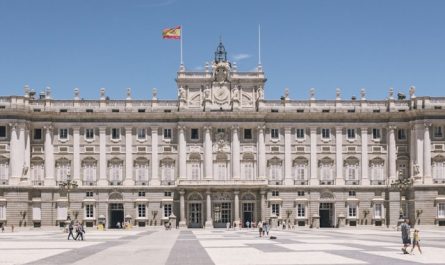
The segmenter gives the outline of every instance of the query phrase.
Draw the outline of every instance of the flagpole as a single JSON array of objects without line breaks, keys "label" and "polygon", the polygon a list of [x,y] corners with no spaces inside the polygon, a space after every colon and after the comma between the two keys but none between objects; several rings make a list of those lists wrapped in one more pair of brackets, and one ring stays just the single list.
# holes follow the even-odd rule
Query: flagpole
[{"label": "flagpole", "polygon": [[181,24],[180,29],[181,29],[180,36],[180,63],[182,67],[183,64],[183,28]]}]

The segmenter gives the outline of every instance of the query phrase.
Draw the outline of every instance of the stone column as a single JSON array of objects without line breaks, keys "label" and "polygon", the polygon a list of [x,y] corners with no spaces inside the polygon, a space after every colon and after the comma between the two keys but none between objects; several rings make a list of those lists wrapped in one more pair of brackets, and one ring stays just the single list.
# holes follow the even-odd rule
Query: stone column
[{"label": "stone column", "polygon": [[339,127],[336,127],[336,185],[344,185],[345,183],[345,179],[343,176],[343,163],[342,144],[342,137],[343,139],[342,131],[342,127],[337,126]]},{"label": "stone column", "polygon": [[30,167],[31,161],[31,144],[30,137],[31,139],[30,132],[30,126],[26,126],[25,137],[25,141],[24,160],[24,166],[26,169],[27,170],[22,173],[25,173],[22,177],[21,181],[28,181],[31,171]]},{"label": "stone column", "polygon": [[422,124],[417,124],[415,125],[416,137],[416,161],[418,168],[418,176],[423,176],[424,174],[424,125]]},{"label": "stone column", "polygon": [[398,178],[396,170],[396,160],[397,156],[396,152],[395,133],[395,126],[389,126],[388,129],[388,142],[389,146],[388,151],[389,174],[389,180],[390,182]]},{"label": "stone column", "polygon": [[431,160],[431,142],[429,129],[432,125],[429,123],[425,123],[424,132],[424,179],[423,183],[426,184],[432,184]]},{"label": "stone column", "polygon": [[366,127],[362,127],[361,130],[361,151],[362,159],[361,163],[362,167],[361,168],[362,181],[362,185],[370,185],[370,183],[368,175],[368,163],[369,165],[368,156],[368,130]]},{"label": "stone column", "polygon": [[238,132],[239,132],[239,127],[237,126],[233,126],[232,129],[232,179],[240,179],[240,144]]},{"label": "stone column", "polygon": [[410,139],[409,143],[410,157],[410,176],[413,177],[414,177],[414,166],[417,162],[416,155],[417,155],[416,144],[416,134],[415,125],[412,125],[411,123],[410,130]]},{"label": "stone column", "polygon": [[260,192],[261,196],[260,209],[261,213],[260,211],[260,219],[261,221],[265,221],[266,218],[265,213],[265,206],[266,202],[265,195],[266,191],[262,190]]},{"label": "stone column", "polygon": [[9,162],[10,169],[10,173],[9,184],[16,184],[18,176],[18,168],[19,161],[18,163],[18,158],[20,155],[18,151],[18,145],[17,124],[11,124],[10,129],[11,127],[10,148],[10,164]]},{"label": "stone column", "polygon": [[183,190],[179,191],[180,195],[180,214],[179,227],[181,228],[185,228],[187,227],[185,213],[185,199],[184,194],[185,196],[185,192],[186,191]]},{"label": "stone column", "polygon": [[99,153],[99,175],[98,186],[106,186],[108,185],[107,174],[107,156],[106,151],[107,153],[106,146],[106,127],[102,126],[100,127],[99,128],[99,142],[100,146]]},{"label": "stone column", "polygon": [[187,155],[185,133],[185,127],[183,126],[178,126],[178,133],[179,153],[178,159],[179,161],[179,179],[187,179],[187,170],[186,165]]},{"label": "stone column", "polygon": [[291,146],[291,128],[288,127],[284,129],[284,145],[285,143],[284,150],[284,172],[285,176],[284,181],[285,179],[284,185],[293,185],[292,172],[291,173],[292,167]]},{"label": "stone column", "polygon": [[213,163],[213,153],[212,146],[211,131],[211,127],[206,126],[204,129],[205,133],[204,138],[204,154],[205,158],[204,160],[205,178],[208,179],[212,179]]},{"label": "stone column", "polygon": [[238,229],[240,226],[240,213],[239,196],[239,191],[234,191],[234,223]]},{"label": "stone column", "polygon": [[152,153],[152,162],[151,160],[152,166],[151,165],[152,172],[151,180],[150,182],[151,186],[160,186],[159,169],[158,148],[158,127],[152,127],[151,129],[151,133],[152,147],[151,145]]},{"label": "stone column", "polygon": [[73,170],[72,179],[77,181],[78,184],[81,184],[80,173],[81,168],[80,155],[80,127],[73,127]]},{"label": "stone column", "polygon": [[264,129],[265,129],[264,125],[262,125],[258,127],[258,175],[259,179],[265,179],[266,177],[266,157],[265,146]]},{"label": "stone column", "polygon": [[319,185],[319,182],[317,172],[317,128],[315,127],[310,127],[310,174],[311,178],[310,181],[310,185]]},{"label": "stone column", "polygon": [[208,191],[206,193],[206,217],[205,228],[213,228],[213,223],[211,215],[211,193],[212,192]]},{"label": "stone column", "polygon": [[124,186],[134,186],[135,182],[133,176],[133,152],[132,147],[133,149],[132,134],[132,127],[125,127],[125,170],[125,179],[123,183]]},{"label": "stone column", "polygon": [[45,174],[44,185],[47,186],[54,186],[56,183],[54,173],[55,166],[54,155],[54,149],[52,141],[53,137],[53,136],[52,132],[53,128],[52,126],[45,126],[45,139],[44,146],[45,168]]}]

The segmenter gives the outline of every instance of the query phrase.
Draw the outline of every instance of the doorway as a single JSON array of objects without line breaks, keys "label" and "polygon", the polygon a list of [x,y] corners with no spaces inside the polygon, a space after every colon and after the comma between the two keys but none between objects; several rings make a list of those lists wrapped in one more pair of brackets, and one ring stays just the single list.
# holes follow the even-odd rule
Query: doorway
[{"label": "doorway", "polygon": [[190,203],[189,206],[189,211],[190,215],[189,222],[189,227],[192,228],[201,228],[202,226],[202,204],[200,203]]},{"label": "doorway", "polygon": [[[122,227],[124,220],[124,211],[123,204],[121,203],[112,203],[114,204],[110,204],[109,217],[110,215],[109,221],[110,219],[109,228],[122,228]],[[120,227],[118,227],[118,222],[120,225]]]},{"label": "doorway", "polygon": [[216,202],[218,203],[214,203],[213,207],[214,215],[214,227],[217,228],[225,228],[227,223],[232,223],[232,210],[231,203],[229,202],[221,202],[223,203]]},{"label": "doorway", "polygon": [[249,222],[249,226],[252,227],[252,223],[254,223],[253,216],[254,203],[243,203],[243,224],[242,222],[243,227],[246,227],[246,223]]},{"label": "doorway", "polygon": [[320,221],[320,228],[330,228],[334,226],[333,219],[333,203],[320,203],[319,211]]}]

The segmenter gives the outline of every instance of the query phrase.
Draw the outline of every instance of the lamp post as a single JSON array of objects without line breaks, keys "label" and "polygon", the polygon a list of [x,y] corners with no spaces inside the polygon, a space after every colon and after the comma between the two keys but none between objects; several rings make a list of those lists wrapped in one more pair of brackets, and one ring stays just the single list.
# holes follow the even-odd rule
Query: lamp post
[{"label": "lamp post", "polygon": [[[400,202],[402,205],[402,198],[405,198],[405,204],[408,203],[407,200],[408,195],[409,197],[409,192],[413,186],[414,181],[413,178],[409,177],[404,177],[402,172],[399,172],[399,178],[391,183],[391,188],[399,191],[400,195]],[[399,218],[401,219],[404,218],[408,218],[407,214],[409,214],[404,207],[403,208],[401,204],[400,214]]]},{"label": "lamp post", "polygon": [[71,175],[69,174],[67,174],[66,180],[59,183],[60,190],[62,191],[66,191],[67,193],[67,221],[69,221],[71,220],[70,213],[70,192],[78,188],[78,186],[77,181],[71,179]]}]

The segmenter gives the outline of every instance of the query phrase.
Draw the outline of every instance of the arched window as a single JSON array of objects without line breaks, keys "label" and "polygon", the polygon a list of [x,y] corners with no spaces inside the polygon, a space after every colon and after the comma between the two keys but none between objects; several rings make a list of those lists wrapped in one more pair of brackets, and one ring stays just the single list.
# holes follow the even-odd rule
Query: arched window
[{"label": "arched window", "polygon": [[146,185],[147,181],[148,183],[149,175],[149,162],[146,158],[140,157],[141,158],[137,158],[134,162],[134,171],[135,181],[137,185]]},{"label": "arched window", "polygon": [[274,181],[281,181],[282,179],[282,160],[276,157],[274,157],[268,161],[269,175],[269,180]]},{"label": "arched window", "polygon": [[255,164],[254,155],[251,153],[247,153],[243,155],[241,163],[241,179],[247,180],[251,180],[255,179]]},{"label": "arched window", "polygon": [[98,161],[91,157],[87,157],[82,161],[82,165],[83,181],[84,185],[94,185],[96,182],[97,162]]},{"label": "arched window", "polygon": [[58,182],[68,181],[66,180],[69,178],[71,178],[71,161],[65,158],[62,158],[56,161],[56,178]]},{"label": "arched window", "polygon": [[432,176],[434,180],[441,181],[445,180],[445,157],[439,155],[435,157],[434,157],[432,161]]},{"label": "arched window", "polygon": [[123,175],[123,161],[117,158],[112,158],[114,159],[109,160],[108,164],[109,174],[109,180],[111,185],[122,185]]},{"label": "arched window", "polygon": [[378,185],[383,185],[384,180],[385,176],[384,171],[384,160],[380,158],[375,158],[371,160],[369,164],[370,168],[371,184]]},{"label": "arched window", "polygon": [[346,184],[350,185],[354,185],[358,184],[359,178],[359,170],[360,166],[359,159],[355,157],[348,157],[344,162],[345,178]]}]

